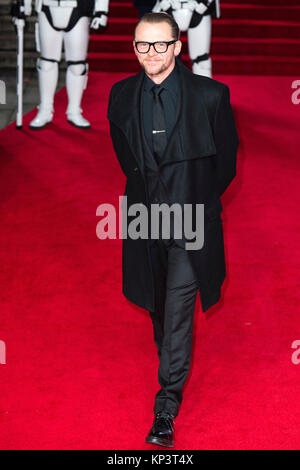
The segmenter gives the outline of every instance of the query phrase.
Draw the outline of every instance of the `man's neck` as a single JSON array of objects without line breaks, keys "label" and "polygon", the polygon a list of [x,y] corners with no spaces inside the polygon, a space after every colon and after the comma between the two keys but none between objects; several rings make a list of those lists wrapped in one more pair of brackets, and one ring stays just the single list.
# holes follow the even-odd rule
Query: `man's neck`
[{"label": "man's neck", "polygon": [[174,69],[176,64],[174,59],[174,63],[172,64],[171,64],[170,68],[169,68],[160,74],[156,75],[148,75],[146,72],[146,74],[154,83],[158,85],[164,81],[172,72]]}]

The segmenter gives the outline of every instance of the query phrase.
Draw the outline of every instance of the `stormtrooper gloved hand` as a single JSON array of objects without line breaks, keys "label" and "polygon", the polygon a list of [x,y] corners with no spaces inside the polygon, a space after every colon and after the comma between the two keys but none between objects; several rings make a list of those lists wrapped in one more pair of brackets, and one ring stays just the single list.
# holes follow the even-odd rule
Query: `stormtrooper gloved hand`
[{"label": "stormtrooper gloved hand", "polygon": [[107,24],[107,17],[109,10],[109,0],[95,0],[95,4],[93,17],[91,23],[90,27],[94,29],[98,29],[100,28],[101,30],[105,28]]},{"label": "stormtrooper gloved hand", "polygon": [[106,27],[107,23],[107,14],[102,12],[95,12],[91,22],[91,28],[96,29],[103,29]]}]

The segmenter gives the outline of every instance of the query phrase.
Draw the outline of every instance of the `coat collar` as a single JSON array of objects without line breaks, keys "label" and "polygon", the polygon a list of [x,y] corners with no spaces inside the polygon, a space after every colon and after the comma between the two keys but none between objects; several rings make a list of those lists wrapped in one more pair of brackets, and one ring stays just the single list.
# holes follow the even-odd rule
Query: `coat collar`
[{"label": "coat collar", "polygon": [[[205,91],[200,85],[199,76],[194,74],[184,65],[180,59],[176,59],[178,66],[181,93],[180,102],[180,107],[174,128],[166,149],[162,165],[173,162],[197,158],[215,154],[216,150],[207,112],[202,96]],[[141,170],[144,168],[141,112],[141,94],[145,72],[143,71],[127,79],[108,111],[108,118],[123,131],[127,139],[133,154]],[[180,132],[182,139],[182,152],[175,151],[177,147],[175,136],[176,132]]]}]

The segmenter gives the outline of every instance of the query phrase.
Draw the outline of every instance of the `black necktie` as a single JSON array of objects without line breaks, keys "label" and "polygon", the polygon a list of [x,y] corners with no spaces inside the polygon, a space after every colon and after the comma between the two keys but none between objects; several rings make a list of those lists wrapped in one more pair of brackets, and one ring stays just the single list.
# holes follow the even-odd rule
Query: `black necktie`
[{"label": "black necktie", "polygon": [[163,105],[160,94],[164,88],[162,85],[155,85],[152,87],[153,97],[153,128],[152,132],[153,148],[154,155],[157,161],[161,158],[164,152],[165,148],[167,144],[167,139],[165,118]]}]

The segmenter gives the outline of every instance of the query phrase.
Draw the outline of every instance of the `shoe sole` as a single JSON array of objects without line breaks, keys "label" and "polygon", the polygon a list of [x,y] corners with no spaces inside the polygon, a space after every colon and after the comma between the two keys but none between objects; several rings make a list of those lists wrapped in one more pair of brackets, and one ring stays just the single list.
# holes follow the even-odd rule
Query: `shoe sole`
[{"label": "shoe sole", "polygon": [[174,443],[170,443],[169,441],[165,441],[164,439],[161,439],[153,437],[147,437],[145,441],[147,443],[155,444],[158,445],[166,447],[173,447],[174,445]]},{"label": "shoe sole", "polygon": [[77,128],[83,129],[87,129],[91,128],[91,125],[87,126],[81,126],[77,125],[73,122],[69,120],[66,121],[71,124],[73,126]]},{"label": "shoe sole", "polygon": [[39,130],[44,129],[47,125],[51,123],[53,121],[50,121],[48,122],[42,126],[38,127],[39,126],[33,126],[29,125],[29,128],[33,130]]}]

